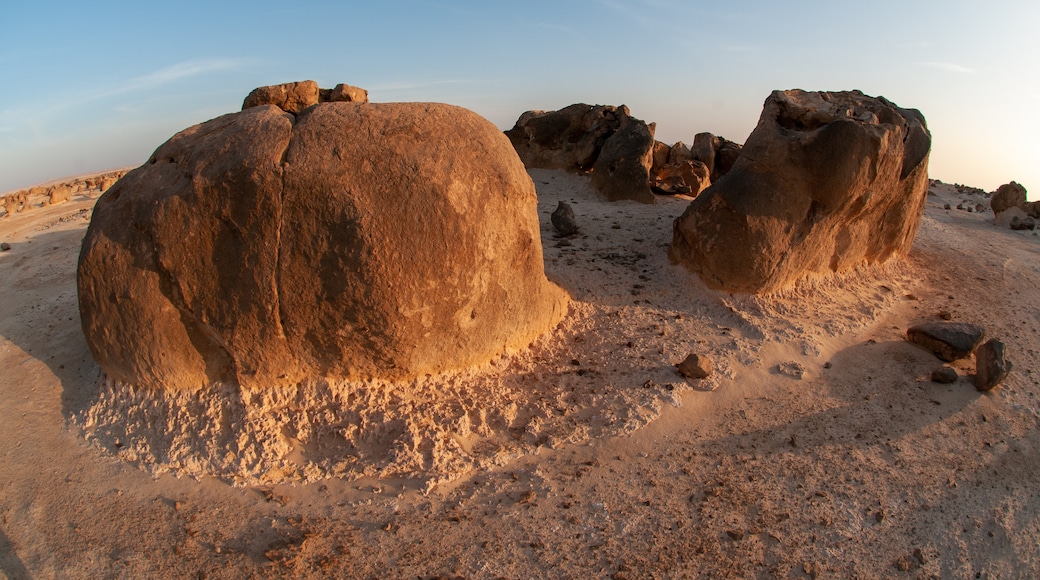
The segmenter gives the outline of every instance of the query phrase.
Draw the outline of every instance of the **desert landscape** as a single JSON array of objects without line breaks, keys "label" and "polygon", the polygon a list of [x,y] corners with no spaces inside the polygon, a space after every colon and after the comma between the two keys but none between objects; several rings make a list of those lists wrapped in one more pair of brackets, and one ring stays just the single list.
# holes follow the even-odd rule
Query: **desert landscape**
[{"label": "desert landscape", "polygon": [[[618,121],[617,127],[551,159],[517,145],[524,123],[545,115],[526,112],[509,136],[527,167],[517,187],[534,186],[539,249],[546,279],[569,296],[566,316],[524,344],[509,344],[484,362],[396,377],[310,376],[319,363],[298,362],[302,378],[264,388],[215,383],[202,388],[157,389],[117,379],[101,371],[81,324],[81,248],[103,189],[132,192],[149,165],[115,184],[84,180],[30,211],[9,204],[0,220],[0,572],[10,578],[1030,578],[1040,572],[1040,403],[1036,373],[1040,337],[1040,244],[1025,196],[997,216],[993,192],[927,179],[927,144],[907,137],[895,158],[902,161],[878,174],[921,189],[919,225],[893,225],[881,260],[875,225],[893,220],[893,211],[850,231],[869,259],[820,261],[807,252],[804,263],[817,265],[789,274],[785,260],[733,272],[714,246],[693,237],[707,229],[707,212],[688,218],[697,199],[738,186],[751,161],[739,162],[740,146],[715,136],[695,139],[688,149],[654,143],[652,124],[641,124],[623,107],[575,110]],[[1004,379],[985,392],[975,387],[976,360],[968,355],[946,363],[907,338],[908,328],[931,322],[972,323],[1000,341],[1014,366]],[[311,102],[291,104],[284,92],[248,107],[234,119],[291,116],[299,131],[307,106],[331,116],[369,106],[364,96],[343,84]],[[711,362],[704,379],[676,369],[692,353]],[[784,130],[813,132],[837,121],[811,111],[812,123]],[[802,94],[773,94],[765,107],[804,103]],[[554,215],[564,203],[573,212],[572,232]],[[643,154],[605,144],[617,133]],[[949,384],[932,380],[937,368],[956,371]],[[870,126],[891,123],[868,115],[855,120]],[[556,320],[557,301],[547,306],[546,320]],[[741,156],[765,150],[746,142]],[[538,164],[575,164],[572,168],[540,168]],[[604,125],[589,123],[582,140]]]}]

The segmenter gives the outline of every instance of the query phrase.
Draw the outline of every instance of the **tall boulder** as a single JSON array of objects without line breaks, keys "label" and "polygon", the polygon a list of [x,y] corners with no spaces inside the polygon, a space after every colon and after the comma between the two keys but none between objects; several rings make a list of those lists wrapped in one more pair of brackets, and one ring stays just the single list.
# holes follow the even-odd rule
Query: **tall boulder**
[{"label": "tall boulder", "polygon": [[407,378],[483,362],[508,348],[523,346],[561,320],[568,297],[544,277],[534,186],[507,139],[490,122],[467,110],[443,104],[326,102],[292,115],[274,106],[256,106],[186,129],[158,148],[147,163],[125,175],[98,201],[79,256],[78,287],[83,330],[96,360],[110,377],[147,388],[195,389],[218,381],[253,389],[295,383],[312,378]]},{"label": "tall boulder", "polygon": [[917,110],[900,108],[882,97],[872,98],[860,92],[811,92],[791,90],[774,92],[767,98],[758,124],[745,144],[732,169],[698,197],[674,223],[669,258],[696,271],[709,286],[733,291],[770,292],[787,286],[808,275],[847,271],[863,263],[879,263],[908,251],[918,230],[927,195],[927,163],[931,140],[924,118]]},{"label": "tall boulder", "polygon": [[593,168],[592,184],[611,201],[632,200],[650,204],[654,203],[654,196],[650,189],[650,172],[653,162],[653,154],[655,125],[646,123],[633,117],[625,115],[617,131],[606,140]]}]

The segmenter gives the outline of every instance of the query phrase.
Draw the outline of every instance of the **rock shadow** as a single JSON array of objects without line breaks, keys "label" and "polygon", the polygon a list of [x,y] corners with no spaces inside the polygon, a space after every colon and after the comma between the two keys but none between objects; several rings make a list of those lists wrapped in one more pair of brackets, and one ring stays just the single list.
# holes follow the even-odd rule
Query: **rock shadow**
[{"label": "rock shadow", "polygon": [[[98,395],[97,378],[100,372],[87,345],[80,322],[76,284],[76,265],[85,229],[58,231],[45,231],[32,236],[29,240],[11,243],[12,247],[0,261],[0,297],[0,335],[9,340],[27,355],[43,363],[61,384],[62,413],[68,419],[78,411],[87,407]],[[15,361],[19,354],[13,354]]]}]

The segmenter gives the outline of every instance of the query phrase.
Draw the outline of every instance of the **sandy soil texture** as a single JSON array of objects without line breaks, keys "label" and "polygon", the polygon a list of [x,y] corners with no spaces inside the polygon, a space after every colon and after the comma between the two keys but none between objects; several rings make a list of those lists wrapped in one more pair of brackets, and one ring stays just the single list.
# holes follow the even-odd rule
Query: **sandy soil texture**
[{"label": "sandy soil texture", "polygon": [[[910,257],[839,279],[816,279],[775,297],[750,297],[712,291],[665,257],[673,223],[688,201],[660,196],[656,205],[603,202],[581,175],[535,170],[547,274],[574,296],[573,311],[559,328],[524,351],[506,354],[479,368],[407,383],[317,384],[259,395],[223,388],[190,396],[156,396],[103,380],[80,332],[75,289],[75,262],[95,197],[75,194],[70,202],[0,219],[0,241],[12,245],[0,258],[0,576],[11,578],[238,578],[263,577],[670,578],[703,577],[1019,578],[1040,576],[1040,386],[1037,381],[1040,315],[1040,237],[995,226],[992,213],[943,209],[989,203],[983,196],[934,184],[920,233]],[[983,395],[971,386],[972,359],[952,363],[961,379],[947,386],[928,380],[941,361],[903,339],[908,325],[937,319],[942,310],[958,321],[977,323],[1006,343],[1015,368],[1003,386]],[[565,240],[554,237],[548,217],[561,199],[573,205],[582,232]],[[713,358],[717,373],[707,380],[685,380],[672,366],[693,351]]]}]

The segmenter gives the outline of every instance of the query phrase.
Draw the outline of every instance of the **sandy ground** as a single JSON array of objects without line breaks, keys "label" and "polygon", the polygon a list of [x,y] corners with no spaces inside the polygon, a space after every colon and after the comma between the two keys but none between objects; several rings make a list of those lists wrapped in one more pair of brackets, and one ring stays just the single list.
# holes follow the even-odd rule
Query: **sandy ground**
[{"label": "sandy ground", "polygon": [[[994,226],[992,214],[943,209],[944,203],[989,202],[945,185],[933,187],[920,235],[909,258],[842,278],[809,282],[780,296],[757,298],[711,291],[665,258],[672,222],[688,202],[662,196],[654,206],[600,201],[583,176],[532,170],[539,193],[547,273],[576,299],[570,317],[550,336],[477,369],[399,385],[368,385],[362,404],[341,402],[359,385],[316,385],[307,393],[336,401],[323,425],[334,425],[337,414],[377,404],[391,410],[399,428],[359,435],[351,448],[364,456],[353,462],[290,414],[285,392],[256,407],[280,418],[264,428],[297,429],[252,460],[207,457],[229,448],[216,437],[178,437],[170,430],[207,427],[178,410],[186,401],[166,397],[142,413],[151,398],[100,379],[79,328],[74,266],[94,199],[87,196],[0,220],[0,240],[13,246],[0,257],[0,575],[10,578],[198,577],[215,578],[282,577],[653,578],[711,577],[1014,578],[1040,576],[1040,387],[1037,383],[1040,313],[1040,238]],[[927,380],[940,361],[903,339],[908,325],[935,319],[941,308],[1005,341],[1016,370],[997,390],[980,395],[970,383],[972,360],[954,363],[962,378],[950,386]],[[553,237],[548,217],[560,199],[573,204],[583,233],[564,242]],[[706,381],[685,381],[672,367],[691,351],[712,356],[718,373]],[[196,402],[203,418],[223,407],[206,392]],[[380,390],[406,394],[414,404],[402,404]],[[378,435],[387,436],[384,447],[360,445]],[[437,399],[443,395],[467,399],[454,406]]]}]

